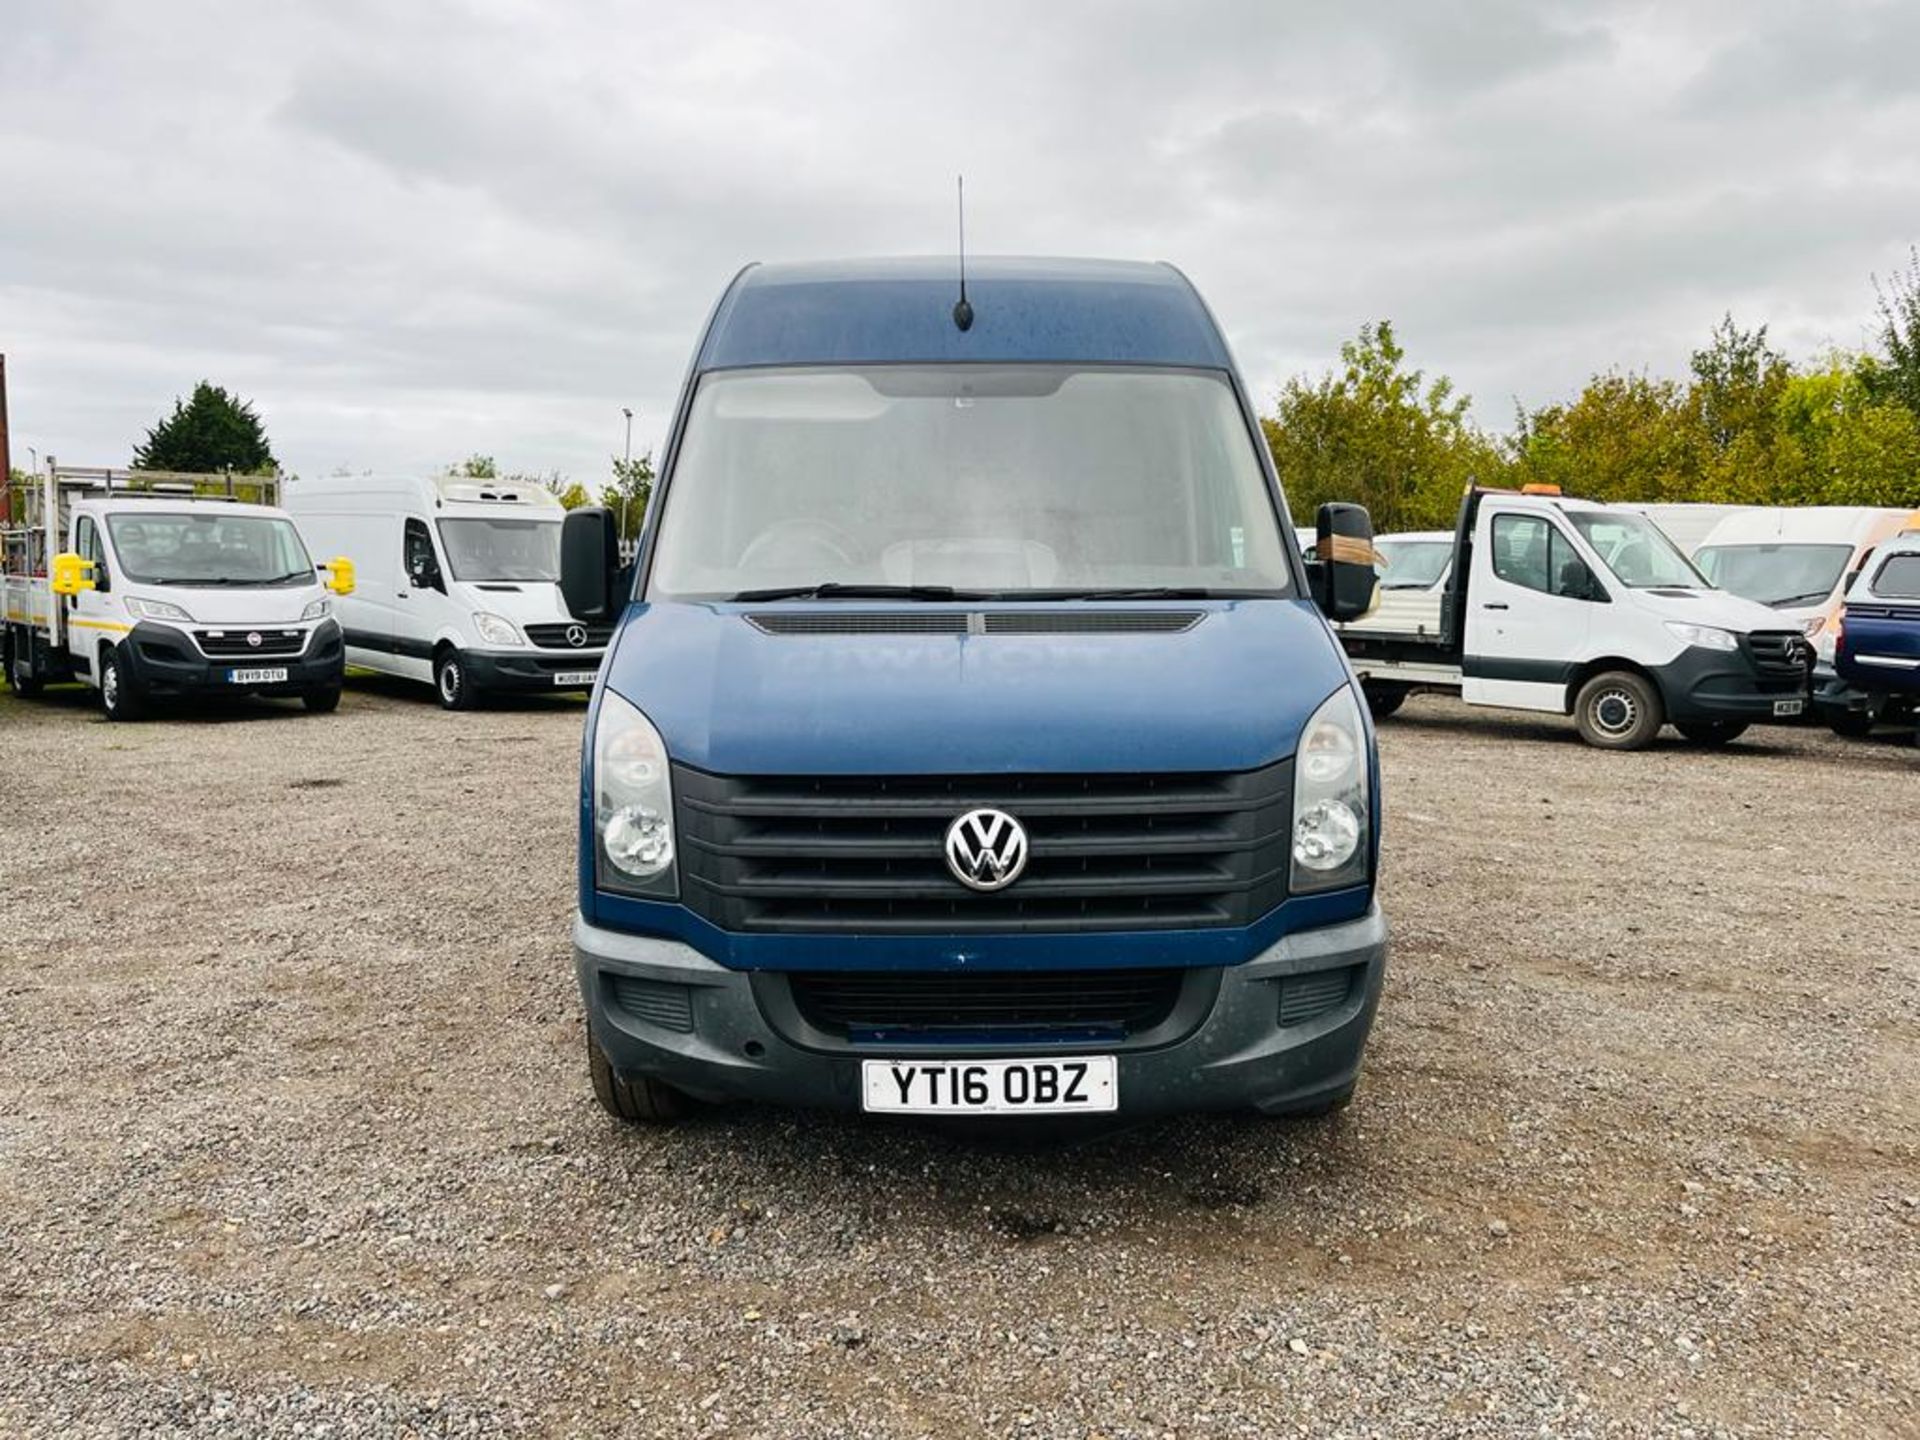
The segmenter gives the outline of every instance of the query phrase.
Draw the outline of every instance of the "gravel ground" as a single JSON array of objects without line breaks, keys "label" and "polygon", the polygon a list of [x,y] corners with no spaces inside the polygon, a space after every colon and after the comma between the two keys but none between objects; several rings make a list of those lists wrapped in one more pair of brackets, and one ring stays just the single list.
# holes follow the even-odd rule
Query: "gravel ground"
[{"label": "gravel ground", "polygon": [[1359,1098],[1343,1117],[1295,1124],[1227,1117],[1162,1125],[1066,1150],[1020,1150],[843,1117],[741,1110],[665,1132],[622,1128],[591,1102],[567,945],[578,703],[445,716],[417,692],[363,683],[327,718],[276,706],[110,728],[76,691],[31,705],[0,695],[9,794],[0,818],[0,1215],[0,1430],[29,1435],[453,1434],[1190,1436],[1920,1434],[1920,933],[1911,863],[1920,852],[1920,761],[1912,747],[1769,729],[1721,753],[1598,754],[1561,726],[1418,698],[1384,728],[1393,967]]}]

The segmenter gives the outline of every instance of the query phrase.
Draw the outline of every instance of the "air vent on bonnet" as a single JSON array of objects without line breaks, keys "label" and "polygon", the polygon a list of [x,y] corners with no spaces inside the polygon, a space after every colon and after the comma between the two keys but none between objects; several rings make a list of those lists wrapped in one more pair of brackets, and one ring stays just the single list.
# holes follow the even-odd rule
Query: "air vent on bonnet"
[{"label": "air vent on bonnet", "polygon": [[1056,610],[967,612],[927,609],[906,611],[760,612],[747,615],[748,622],[769,635],[935,634],[940,635],[1167,634],[1186,632],[1202,620],[1207,612],[1186,610],[1117,610],[1064,608]]}]

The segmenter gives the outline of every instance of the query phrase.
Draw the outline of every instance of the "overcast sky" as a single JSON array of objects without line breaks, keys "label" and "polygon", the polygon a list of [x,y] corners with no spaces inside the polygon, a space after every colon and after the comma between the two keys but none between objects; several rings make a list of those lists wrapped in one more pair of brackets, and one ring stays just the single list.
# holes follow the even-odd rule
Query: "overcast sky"
[{"label": "overcast sky", "polygon": [[1892,271],[1920,233],[1920,4],[1555,5],[1544,3],[908,3],[597,3],[593,0],[331,0],[308,4],[0,0],[0,350],[8,356],[16,464],[51,451],[70,464],[125,463],[148,424],[203,376],[254,400],[282,464],[297,472],[432,467],[478,450],[509,466],[597,479],[622,445],[622,405],[636,410],[635,451],[658,445],[699,326],[730,275],[748,260],[949,251],[955,171],[967,174],[970,244],[979,251],[1172,259],[1189,272],[1218,314],[1263,405],[1287,374],[1325,369],[1361,321],[1392,317],[1417,364],[1452,373],[1492,427],[1612,366],[1676,373],[1722,311],[1759,322],[1795,357],[1870,340],[1873,274]]}]

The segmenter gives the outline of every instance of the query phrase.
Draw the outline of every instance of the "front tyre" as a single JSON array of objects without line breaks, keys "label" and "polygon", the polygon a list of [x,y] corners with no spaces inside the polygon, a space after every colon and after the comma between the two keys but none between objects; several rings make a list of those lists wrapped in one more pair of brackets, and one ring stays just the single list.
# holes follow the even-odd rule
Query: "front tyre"
[{"label": "front tyre", "polygon": [[1371,714],[1377,720],[1391,716],[1401,708],[1408,696],[1408,690],[1403,686],[1387,684],[1363,683],[1362,689]]},{"label": "front tyre", "polygon": [[306,692],[301,697],[307,711],[316,714],[326,714],[337,710],[341,699],[342,691],[340,686],[336,685]]},{"label": "front tyre", "polygon": [[443,709],[454,711],[472,710],[477,705],[477,696],[467,668],[458,650],[448,649],[439,654],[434,666],[434,682],[437,696]]},{"label": "front tyre", "polygon": [[1885,706],[1880,697],[1870,697],[1860,709],[1833,709],[1828,712],[1826,718],[1831,731],[1838,736],[1853,739],[1866,738],[1882,720]]},{"label": "front tyre", "polygon": [[106,651],[101,659],[100,691],[103,710],[108,720],[118,722],[139,720],[145,712],[145,706],[133,680],[117,650]]},{"label": "front tyre", "polygon": [[684,1117],[690,1107],[690,1101],[683,1093],[659,1081],[644,1076],[624,1077],[614,1069],[588,1029],[586,1040],[591,1081],[597,1101],[609,1114],[628,1123],[670,1124]]},{"label": "front tyre", "polygon": [[1744,722],[1714,721],[1685,723],[1676,722],[1676,728],[1685,739],[1697,745],[1713,747],[1725,745],[1746,731],[1750,727]]},{"label": "front tyre", "polygon": [[1657,688],[1643,676],[1627,670],[1600,673],[1582,686],[1575,700],[1574,714],[1580,736],[1589,744],[1603,749],[1638,750],[1650,745],[1665,721],[1664,706]]}]

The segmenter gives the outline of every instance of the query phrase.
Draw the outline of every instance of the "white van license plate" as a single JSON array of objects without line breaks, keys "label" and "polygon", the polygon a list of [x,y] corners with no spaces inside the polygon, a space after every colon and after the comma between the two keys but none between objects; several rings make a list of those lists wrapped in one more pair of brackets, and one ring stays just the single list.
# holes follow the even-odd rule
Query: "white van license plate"
[{"label": "white van license plate", "polygon": [[1117,1109],[1117,1063],[1113,1056],[1093,1056],[1059,1059],[927,1061],[921,1060],[868,1060],[863,1062],[863,1108],[868,1112],[981,1115],[1079,1113],[1109,1112]]},{"label": "white van license plate", "polygon": [[1776,700],[1773,704],[1773,716],[1778,717],[1800,716],[1804,711],[1804,701],[1800,698]]},{"label": "white van license plate", "polygon": [[553,678],[555,686],[572,688],[591,687],[596,679],[597,672],[593,671],[557,672]]},{"label": "white van license plate", "polygon": [[288,681],[289,671],[284,666],[275,668],[259,668],[233,669],[228,672],[229,683],[240,684],[259,684],[282,683]]}]

